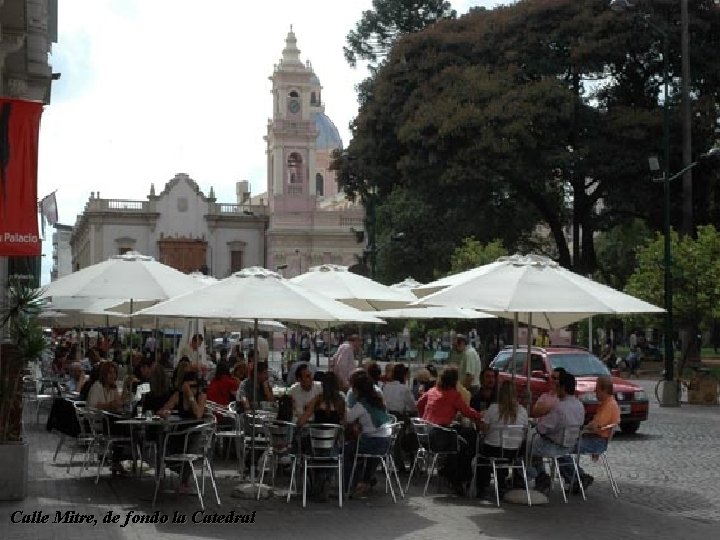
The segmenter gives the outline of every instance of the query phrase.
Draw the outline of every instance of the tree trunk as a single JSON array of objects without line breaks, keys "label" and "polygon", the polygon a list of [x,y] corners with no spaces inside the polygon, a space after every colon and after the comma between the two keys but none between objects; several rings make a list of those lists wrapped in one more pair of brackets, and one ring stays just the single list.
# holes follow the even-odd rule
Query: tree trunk
[{"label": "tree trunk", "polygon": [[24,362],[17,347],[13,344],[1,344],[0,349],[0,444],[11,441],[20,441],[22,437],[22,373]]}]

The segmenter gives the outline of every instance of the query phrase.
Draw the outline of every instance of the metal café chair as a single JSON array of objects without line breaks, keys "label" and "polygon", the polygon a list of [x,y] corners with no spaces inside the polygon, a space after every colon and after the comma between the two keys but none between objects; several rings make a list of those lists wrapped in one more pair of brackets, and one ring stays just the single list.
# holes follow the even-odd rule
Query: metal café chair
[{"label": "metal caf\u00e9 chair", "polygon": [[291,466],[291,475],[287,498],[287,502],[289,502],[295,483],[295,473],[297,457],[293,450],[293,438],[296,427],[294,423],[275,420],[269,420],[264,423],[263,428],[267,442],[267,450],[264,454],[260,470],[257,499],[260,499],[261,491],[268,460],[271,460],[272,474],[272,484],[274,488],[276,472],[281,458],[286,456],[289,457]]},{"label": "metal caf\u00e9 chair", "polygon": [[[601,460],[612,488],[615,498],[619,498],[620,491],[612,473],[607,457],[607,453],[615,431],[619,426],[616,424],[611,424],[602,427],[603,430],[610,429],[610,435],[607,442],[606,450],[598,455],[598,459]],[[584,429],[578,442],[577,452],[576,457],[577,465],[579,468],[580,462],[581,455],[592,455],[585,453],[580,453],[582,438],[589,434]],[[582,481],[579,482],[581,489],[582,487]]]},{"label": "metal caf\u00e9 chair", "polygon": [[[419,447],[416,453],[407,483],[406,491],[408,492],[418,461],[422,460],[427,473],[427,478],[422,495],[425,496],[432,476],[437,466],[437,461],[440,456],[458,455],[460,450],[459,445],[458,434],[452,429],[430,423],[419,418],[412,418],[412,422],[418,441]],[[438,440],[444,437],[452,443],[447,446],[439,444]],[[428,470],[428,461],[431,467]]]},{"label": "metal caf\u00e9 chair", "polygon": [[[238,473],[242,474],[244,467],[243,459],[245,454],[244,443],[245,433],[242,426],[242,419],[236,412],[233,401],[227,408],[212,402],[207,402],[209,407],[215,415],[218,422],[216,426],[216,432],[215,437],[218,442],[230,441],[234,442],[238,464]],[[230,444],[228,444],[226,450],[225,459],[228,459],[230,452]]]},{"label": "metal caf\u00e9 chair", "polygon": [[[165,474],[165,465],[170,464],[178,464],[182,466],[189,466],[202,511],[205,508],[203,499],[205,479],[205,470],[207,469],[218,505],[221,505],[214,476],[213,470],[208,457],[212,450],[214,440],[215,428],[215,422],[208,422],[182,431],[177,431],[166,434],[163,443],[162,455],[163,469],[156,477],[156,482],[152,506],[155,506],[160,484]],[[167,453],[172,447],[172,441],[180,440],[182,451]],[[198,482],[195,466],[199,461],[201,467],[202,483],[202,490]]]},{"label": "metal caf\u00e9 chair", "polygon": [[98,409],[86,408],[86,414],[95,444],[102,449],[101,457],[98,463],[98,467],[95,482],[98,483],[101,470],[105,463],[107,457],[114,445],[132,445],[132,438],[128,435],[121,435],[113,434],[112,423],[114,415]]},{"label": "metal caf\u00e9 chair", "polygon": [[344,427],[334,424],[309,424],[305,428],[309,438],[309,452],[302,452],[301,459],[303,470],[303,507],[307,507],[307,493],[308,469],[323,469],[336,471],[338,475],[338,505],[342,509],[343,487],[343,455],[342,451],[344,440]]},{"label": "metal caf\u00e9 chair", "polygon": [[[556,443],[557,451],[550,454],[540,455],[533,454],[533,457],[541,458],[544,461],[549,461],[551,466],[550,481],[550,490],[556,477],[558,479],[565,504],[567,502],[567,497],[565,489],[565,483],[560,470],[560,458],[564,458],[570,462],[573,468],[573,480],[577,480],[583,500],[586,500],[584,488],[580,479],[576,457],[576,447],[583,429],[583,425],[577,426],[565,426],[560,431],[559,442]],[[537,431],[535,436],[541,436]]]},{"label": "metal caf\u00e9 chair", "polygon": [[494,426],[486,435],[484,441],[493,432],[497,432],[500,442],[499,455],[485,455],[481,453],[483,442],[483,437],[477,437],[475,456],[472,461],[473,475],[471,483],[472,490],[477,496],[477,477],[478,469],[482,467],[492,468],[492,477],[494,485],[497,506],[500,507],[500,488],[497,473],[498,469],[517,470],[521,471],[527,495],[528,506],[532,505],[528,483],[526,465],[521,450],[522,442],[526,439],[528,428],[523,425]]},{"label": "metal caf\u00e9 chair", "polygon": [[348,497],[353,481],[359,457],[365,460],[365,466],[368,466],[367,459],[379,459],[382,465],[386,480],[386,486],[389,486],[390,492],[394,502],[397,502],[392,482],[391,472],[393,472],[401,497],[405,497],[397,473],[393,457],[394,445],[402,427],[402,423],[395,422],[387,425],[391,434],[387,437],[388,441],[385,452],[380,453],[360,452],[360,447],[364,436],[361,432],[357,440],[356,450],[349,482],[347,487],[348,493]]}]

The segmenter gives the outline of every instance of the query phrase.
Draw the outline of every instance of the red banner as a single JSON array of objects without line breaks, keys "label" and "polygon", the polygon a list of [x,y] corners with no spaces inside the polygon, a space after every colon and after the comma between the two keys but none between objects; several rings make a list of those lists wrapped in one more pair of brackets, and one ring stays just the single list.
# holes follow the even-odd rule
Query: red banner
[{"label": "red banner", "polygon": [[0,256],[23,256],[40,255],[41,245],[38,233],[37,180],[38,142],[40,120],[43,104],[15,99],[0,98]]}]

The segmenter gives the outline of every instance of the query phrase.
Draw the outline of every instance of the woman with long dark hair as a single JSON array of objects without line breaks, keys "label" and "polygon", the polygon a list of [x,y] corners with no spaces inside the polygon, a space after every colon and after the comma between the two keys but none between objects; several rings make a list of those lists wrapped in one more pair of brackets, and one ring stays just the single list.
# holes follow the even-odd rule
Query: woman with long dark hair
[{"label": "woman with long dark hair", "polygon": [[[356,422],[360,425],[362,431],[359,442],[352,441],[346,442],[344,457],[345,479],[345,485],[349,485],[350,477],[356,452],[362,453],[381,454],[387,451],[390,440],[390,429],[389,425],[390,417],[387,411],[381,394],[376,391],[374,381],[366,374],[361,374],[354,379],[352,389],[357,402],[347,410],[346,421],[351,423]],[[377,465],[377,460],[367,460],[359,482],[354,490],[354,495],[362,495],[368,491]]]},{"label": "woman with long dark hair", "polygon": [[332,372],[327,372],[324,377],[322,383],[322,393],[314,398],[307,404],[304,414],[298,419],[298,426],[302,426],[312,418],[314,423],[337,424],[341,424],[344,422],[346,410],[345,401],[339,390],[339,383],[336,375]]}]

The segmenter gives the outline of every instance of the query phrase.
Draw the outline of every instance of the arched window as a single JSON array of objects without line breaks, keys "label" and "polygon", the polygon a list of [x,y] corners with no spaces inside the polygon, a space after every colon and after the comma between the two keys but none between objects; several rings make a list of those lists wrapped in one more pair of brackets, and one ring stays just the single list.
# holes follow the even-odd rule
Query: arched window
[{"label": "arched window", "polygon": [[294,90],[289,93],[289,97],[296,98],[300,97],[299,96],[299,94],[295,91]]},{"label": "arched window", "polygon": [[315,187],[316,195],[319,196],[324,196],[324,179],[322,174],[318,173],[317,172],[315,179],[316,184]]},{"label": "arched window", "polygon": [[303,167],[303,160],[301,154],[294,152],[289,155],[287,162],[288,182],[292,184],[300,184],[304,182]]},{"label": "arched window", "polygon": [[316,94],[315,92],[311,92],[311,104],[313,104],[313,105],[317,103],[316,98]]}]

